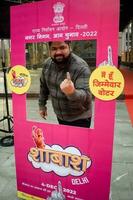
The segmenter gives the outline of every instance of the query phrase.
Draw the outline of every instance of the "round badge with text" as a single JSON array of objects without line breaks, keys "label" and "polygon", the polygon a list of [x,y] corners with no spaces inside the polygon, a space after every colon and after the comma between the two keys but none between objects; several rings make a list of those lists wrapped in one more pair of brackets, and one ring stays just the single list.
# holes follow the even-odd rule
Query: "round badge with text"
[{"label": "round badge with text", "polygon": [[108,100],[112,100],[117,98],[122,92],[124,88],[124,79],[122,73],[114,66],[106,65],[108,66],[100,66],[93,71],[90,77],[89,82],[89,86],[91,91],[93,95],[99,99],[107,101]]},{"label": "round badge with text", "polygon": [[31,79],[29,71],[23,66],[21,65],[17,65],[13,67],[12,67],[7,75],[8,76],[7,81],[8,79],[8,84],[11,91],[17,94],[23,94],[27,92],[31,84]]}]

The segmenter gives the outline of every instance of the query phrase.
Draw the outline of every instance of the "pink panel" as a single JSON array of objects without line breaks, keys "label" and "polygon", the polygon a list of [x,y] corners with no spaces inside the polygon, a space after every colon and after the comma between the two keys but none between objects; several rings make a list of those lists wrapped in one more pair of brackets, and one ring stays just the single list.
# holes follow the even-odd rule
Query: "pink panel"
[{"label": "pink panel", "polygon": [[[48,124],[44,123],[30,122],[26,120],[26,95],[19,95],[13,94],[14,129],[15,137],[15,149],[17,180],[17,189],[22,192],[46,199],[60,182],[63,189],[63,193],[67,199],[88,200],[88,199],[95,200],[105,200],[109,199],[110,184],[112,157],[113,139],[114,131],[115,101],[110,101],[106,102],[96,99],[95,102],[95,106],[94,129],[88,129],[73,127]],[[26,4],[12,7],[11,12],[11,37],[12,55],[11,53],[12,66],[20,64],[21,65],[25,65],[25,44],[28,42],[37,42],[53,40],[62,40],[66,39],[75,40],[86,40],[97,39],[97,65],[108,59],[108,46],[111,46],[114,64],[117,64],[117,47],[119,11],[119,0],[88,0],[79,0],[75,1],[71,0],[63,0],[59,1],[65,5],[64,9],[60,17],[54,12],[53,7],[58,1],[54,0],[48,0],[35,3]],[[60,167],[54,164],[54,169],[46,163],[46,151],[43,152],[43,157],[39,158],[42,152],[37,152],[39,156],[35,159],[42,159],[42,166],[40,160],[37,162],[31,162],[30,152],[30,148],[35,148],[32,136],[32,130],[34,126],[42,130],[45,140],[45,147],[49,150],[48,154],[52,156],[51,149],[58,154],[59,149],[67,154],[70,150],[69,161],[72,161],[72,155],[78,155],[82,162],[78,165],[77,163],[78,170],[74,169],[74,164],[67,166],[62,163]],[[88,161],[83,173],[83,155],[84,155],[91,159]],[[47,164],[52,171],[46,172]],[[67,158],[62,155],[62,159],[67,162]],[[67,174],[66,170],[70,171]]]}]

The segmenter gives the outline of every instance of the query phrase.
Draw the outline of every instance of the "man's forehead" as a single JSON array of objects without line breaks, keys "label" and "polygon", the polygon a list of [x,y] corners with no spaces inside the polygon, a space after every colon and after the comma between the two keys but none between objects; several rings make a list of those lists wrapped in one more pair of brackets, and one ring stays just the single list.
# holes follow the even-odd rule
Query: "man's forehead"
[{"label": "man's forehead", "polygon": [[51,46],[53,47],[54,46],[64,46],[69,45],[67,43],[63,42],[52,42]]}]

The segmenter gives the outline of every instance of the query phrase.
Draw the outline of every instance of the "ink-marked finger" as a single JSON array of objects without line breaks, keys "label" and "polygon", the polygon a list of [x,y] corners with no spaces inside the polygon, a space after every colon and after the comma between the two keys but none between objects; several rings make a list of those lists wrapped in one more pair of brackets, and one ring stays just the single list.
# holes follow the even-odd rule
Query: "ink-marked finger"
[{"label": "ink-marked finger", "polygon": [[69,72],[67,72],[67,80],[71,80],[71,77]]}]

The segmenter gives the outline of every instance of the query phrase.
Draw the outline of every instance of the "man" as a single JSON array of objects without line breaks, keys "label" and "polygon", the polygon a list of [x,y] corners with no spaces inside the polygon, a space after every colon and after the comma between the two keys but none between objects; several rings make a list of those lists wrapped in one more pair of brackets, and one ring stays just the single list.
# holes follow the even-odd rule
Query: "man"
[{"label": "man", "polygon": [[69,125],[72,126],[87,127],[89,128],[91,123],[92,107],[91,103],[92,99],[91,95],[89,91],[89,82],[90,70],[86,62],[82,59],[76,55],[71,52],[70,41],[58,41],[54,42],[49,42],[50,53],[50,57],[46,61],[43,68],[42,73],[40,80],[40,91],[39,102],[40,114],[45,120],[47,116],[47,109],[46,104],[50,94],[51,98],[54,111],[57,117],[59,124]]}]

